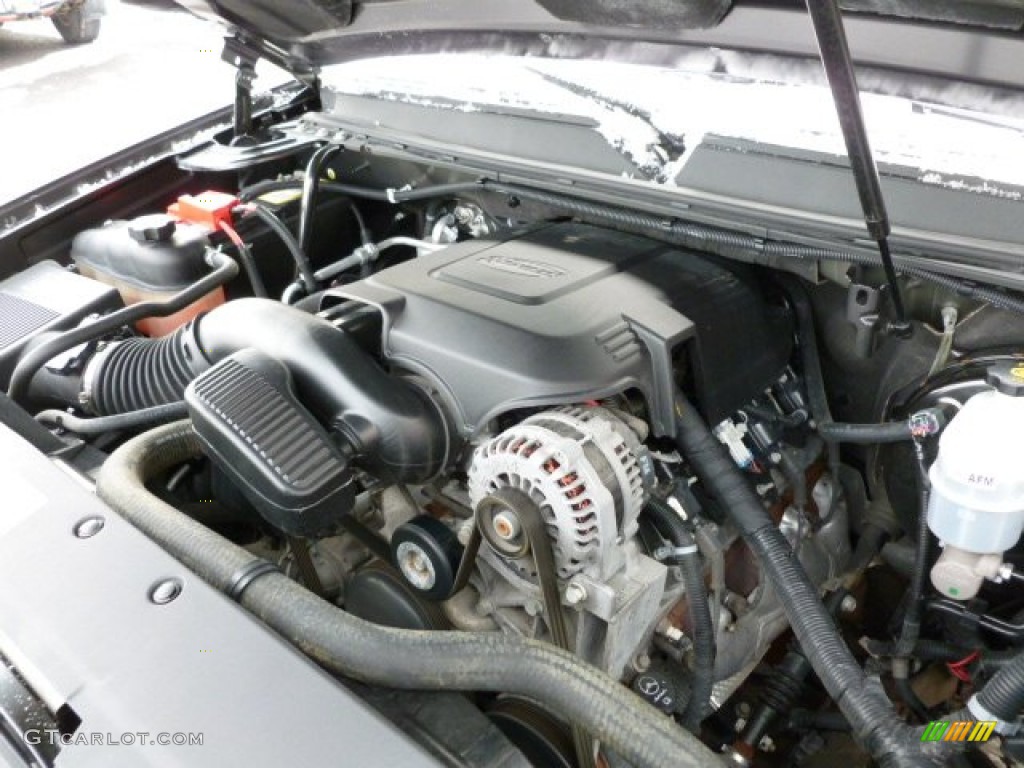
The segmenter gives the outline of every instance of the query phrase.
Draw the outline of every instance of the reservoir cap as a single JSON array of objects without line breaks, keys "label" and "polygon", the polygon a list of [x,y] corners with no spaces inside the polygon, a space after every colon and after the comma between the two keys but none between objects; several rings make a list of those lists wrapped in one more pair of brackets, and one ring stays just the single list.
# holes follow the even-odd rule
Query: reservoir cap
[{"label": "reservoir cap", "polygon": [[1024,360],[997,364],[989,368],[986,379],[990,385],[1003,394],[1015,397],[1024,396]]},{"label": "reservoir cap", "polygon": [[171,240],[176,230],[176,223],[170,216],[163,214],[152,214],[139,217],[129,222],[128,229],[130,236],[139,243],[165,243]]}]

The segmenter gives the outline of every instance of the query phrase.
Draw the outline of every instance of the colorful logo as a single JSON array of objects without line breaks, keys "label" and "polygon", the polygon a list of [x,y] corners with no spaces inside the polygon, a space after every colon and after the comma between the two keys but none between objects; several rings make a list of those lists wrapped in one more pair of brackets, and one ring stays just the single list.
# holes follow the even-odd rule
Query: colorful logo
[{"label": "colorful logo", "polygon": [[922,742],[948,741],[953,742],[983,742],[988,741],[997,725],[996,721],[933,721],[926,726],[921,738]]}]

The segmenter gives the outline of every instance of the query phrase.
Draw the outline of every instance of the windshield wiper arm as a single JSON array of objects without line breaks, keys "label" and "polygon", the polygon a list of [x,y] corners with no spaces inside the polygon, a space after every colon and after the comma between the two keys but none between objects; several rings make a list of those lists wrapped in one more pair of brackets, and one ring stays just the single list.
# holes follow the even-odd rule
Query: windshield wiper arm
[{"label": "windshield wiper arm", "polygon": [[856,77],[839,7],[838,0],[806,0],[825,72],[835,105],[868,231],[877,244],[885,276],[890,290],[895,319],[890,325],[890,332],[903,339],[911,335],[912,327],[906,317],[904,304],[893,263],[888,240],[891,228],[882,193],[879,176],[870,145],[863,117]]}]

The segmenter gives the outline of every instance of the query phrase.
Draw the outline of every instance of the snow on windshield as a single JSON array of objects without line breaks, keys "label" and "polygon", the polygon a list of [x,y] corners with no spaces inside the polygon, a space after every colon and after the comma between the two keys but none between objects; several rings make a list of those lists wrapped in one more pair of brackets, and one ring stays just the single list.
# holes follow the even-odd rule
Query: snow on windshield
[{"label": "snow on windshield", "polygon": [[[820,82],[792,82],[793,71],[754,78],[599,61],[529,59],[450,54],[372,59],[353,62],[326,71],[324,81],[340,92],[390,98],[443,108],[471,111],[496,106],[592,118],[597,132],[643,171],[637,175],[670,183],[707,134],[844,157],[845,147],[829,90]],[[991,185],[1024,186],[1024,122],[927,104],[905,98],[866,93],[861,96],[869,134],[878,163],[916,169],[922,182],[1003,195],[1015,193]],[[664,134],[680,137],[687,150],[674,160],[664,153]]]}]

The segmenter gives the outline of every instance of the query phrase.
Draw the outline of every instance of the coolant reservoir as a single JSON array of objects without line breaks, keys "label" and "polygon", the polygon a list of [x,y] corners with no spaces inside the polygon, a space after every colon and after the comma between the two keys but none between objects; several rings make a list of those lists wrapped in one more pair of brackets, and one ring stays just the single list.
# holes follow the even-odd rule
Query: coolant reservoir
[{"label": "coolant reservoir", "polygon": [[[125,305],[145,301],[165,301],[210,271],[205,259],[209,230],[194,224],[179,222],[164,214],[155,214],[128,221],[111,221],[102,227],[81,232],[73,240],[71,254],[81,274],[115,287],[120,293]],[[137,324],[138,331],[151,336],[164,336],[195,316],[224,302],[224,288],[217,288],[168,318],[145,318]]]},{"label": "coolant reservoir", "polygon": [[985,578],[998,578],[1003,553],[1015,545],[1024,529],[1024,467],[1022,463],[1021,441],[1024,436],[1024,363],[995,365],[989,372],[988,381],[994,389],[973,396],[952,420],[940,438],[938,457],[930,469],[931,493],[928,510],[928,526],[943,543],[945,549],[931,572],[933,584],[943,594],[956,599],[969,599],[975,595]]}]

